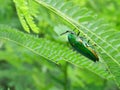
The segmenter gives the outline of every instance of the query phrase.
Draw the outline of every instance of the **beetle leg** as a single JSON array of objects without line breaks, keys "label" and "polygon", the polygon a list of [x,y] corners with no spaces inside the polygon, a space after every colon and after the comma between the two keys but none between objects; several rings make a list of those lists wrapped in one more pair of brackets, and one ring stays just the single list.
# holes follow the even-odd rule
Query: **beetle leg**
[{"label": "beetle leg", "polygon": [[93,46],[98,46],[95,44],[91,45],[87,45],[88,47]]},{"label": "beetle leg", "polygon": [[74,31],[76,28],[73,29],[73,30]]},{"label": "beetle leg", "polygon": [[92,46],[96,46],[96,44],[92,44],[94,45],[87,45],[88,47]]},{"label": "beetle leg", "polygon": [[90,46],[86,43],[84,44],[88,47]]},{"label": "beetle leg", "polygon": [[[96,46],[96,44],[92,44],[94,45],[89,45],[91,46]],[[90,42],[90,41],[89,39],[87,43],[89,44]],[[88,45],[87,44],[87,46],[88,46]]]},{"label": "beetle leg", "polygon": [[95,44],[93,44],[93,46],[98,46]]},{"label": "beetle leg", "polygon": [[[78,37],[80,34],[80,30],[77,34]],[[75,28],[72,30],[75,31],[77,29]]]},{"label": "beetle leg", "polygon": [[88,44],[90,41],[91,40],[88,40]]},{"label": "beetle leg", "polygon": [[78,32],[77,35],[78,37],[80,34],[80,32]]}]

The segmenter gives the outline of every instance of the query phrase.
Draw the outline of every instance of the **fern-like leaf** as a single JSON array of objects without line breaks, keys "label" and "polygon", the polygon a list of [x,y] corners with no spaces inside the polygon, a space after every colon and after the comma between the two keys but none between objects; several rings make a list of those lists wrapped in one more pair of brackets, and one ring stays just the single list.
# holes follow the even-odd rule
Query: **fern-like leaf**
[{"label": "fern-like leaf", "polygon": [[[120,42],[120,39],[117,38],[120,36],[118,33],[118,32],[112,29],[111,29],[110,25],[105,24],[105,21],[101,19],[97,19],[96,15],[92,14],[92,13],[85,9],[82,9],[76,6],[70,4],[72,3],[68,2],[66,3],[62,1],[64,0],[34,0],[42,6],[46,8],[50,11],[54,13],[68,23],[73,27],[74,27],[78,30],[83,34],[86,35],[87,38],[91,40],[91,42],[95,43],[96,44],[98,48],[97,49],[100,53],[99,52],[100,61],[104,61],[108,67],[109,72],[114,76],[114,79],[119,86],[120,84],[120,51],[120,44],[117,42]],[[85,64],[85,61],[81,61],[82,63],[84,62]],[[87,62],[86,66],[88,64]],[[100,68],[98,67],[97,67],[95,68]]]},{"label": "fern-like leaf", "polygon": [[24,28],[25,31],[30,32],[30,30],[31,30],[36,33],[39,33],[39,29],[35,23],[34,18],[33,19],[31,8],[30,9],[31,5],[30,7],[31,4],[28,3],[31,3],[25,0],[18,0],[20,1],[16,0],[12,0],[15,2],[17,12],[21,23]]},{"label": "fern-like leaf", "polygon": [[86,68],[87,69],[103,78],[106,78],[107,79],[111,77],[108,72],[106,72],[105,68],[102,67],[104,66],[98,63],[95,63],[89,60],[78,53],[74,52],[70,49],[67,47],[57,43],[57,42],[50,41],[46,39],[40,38],[40,39],[30,35],[25,34],[19,31],[9,27],[4,26],[0,26],[0,38],[5,39],[6,39],[13,42],[26,48],[32,51],[32,52],[45,58],[52,61],[52,62],[57,63],[57,61],[61,61],[62,60],[67,61],[77,66],[78,67]]}]

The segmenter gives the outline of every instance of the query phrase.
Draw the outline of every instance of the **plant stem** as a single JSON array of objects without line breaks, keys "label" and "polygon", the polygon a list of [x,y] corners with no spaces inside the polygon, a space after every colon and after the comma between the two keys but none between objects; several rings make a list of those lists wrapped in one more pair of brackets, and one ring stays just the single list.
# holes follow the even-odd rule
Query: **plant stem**
[{"label": "plant stem", "polygon": [[64,84],[65,82],[64,86],[64,90],[68,90],[68,73],[67,72],[68,62],[66,62],[64,68],[64,80],[65,80]]}]

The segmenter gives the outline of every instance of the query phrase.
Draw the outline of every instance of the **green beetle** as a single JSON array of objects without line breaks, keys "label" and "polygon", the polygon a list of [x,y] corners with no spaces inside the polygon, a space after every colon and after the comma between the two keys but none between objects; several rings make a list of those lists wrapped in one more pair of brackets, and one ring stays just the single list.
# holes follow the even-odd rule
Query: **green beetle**
[{"label": "green beetle", "polygon": [[83,37],[79,37],[79,33],[80,34],[79,32],[77,35],[73,32],[71,31],[67,31],[61,34],[62,36],[63,34],[68,33],[68,40],[72,47],[77,51],[88,58],[95,62],[98,61],[99,61],[99,59],[96,53],[93,48],[89,43],[89,39],[87,42],[86,39]]}]

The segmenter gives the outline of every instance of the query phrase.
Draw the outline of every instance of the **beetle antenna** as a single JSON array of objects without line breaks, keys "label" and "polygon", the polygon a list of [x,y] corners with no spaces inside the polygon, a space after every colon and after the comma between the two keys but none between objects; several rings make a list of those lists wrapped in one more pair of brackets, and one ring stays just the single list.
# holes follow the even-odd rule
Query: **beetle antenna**
[{"label": "beetle antenna", "polygon": [[67,31],[60,34],[61,35],[63,35],[69,32],[72,32],[70,31],[67,30]]}]

